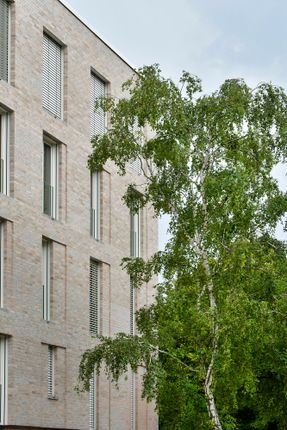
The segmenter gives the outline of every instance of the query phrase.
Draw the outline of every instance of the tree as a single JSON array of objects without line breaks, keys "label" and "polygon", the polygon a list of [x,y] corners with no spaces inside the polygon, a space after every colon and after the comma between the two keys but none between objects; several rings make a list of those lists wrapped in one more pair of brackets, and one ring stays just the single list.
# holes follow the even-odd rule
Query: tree
[{"label": "tree", "polygon": [[[140,68],[137,76],[124,84],[123,88],[128,94],[127,98],[116,100],[110,97],[99,101],[97,106],[110,113],[111,127],[106,134],[92,139],[93,151],[89,159],[90,170],[101,170],[108,159],[115,161],[120,174],[125,174],[126,163],[139,157],[144,168],[144,181],[140,187],[130,184],[123,199],[133,212],[146,205],[152,205],[156,215],[169,214],[171,239],[164,252],[158,252],[147,261],[137,258],[126,258],[123,263],[137,288],[151,280],[154,274],[163,273],[165,281],[158,284],[155,304],[137,311],[137,336],[120,333],[112,339],[100,336],[101,344],[83,354],[79,376],[83,388],[87,390],[94,367],[99,372],[102,364],[114,383],[130,366],[134,372],[141,366],[145,369],[143,381],[143,394],[147,399],[156,398],[164,428],[229,429],[244,428],[249,413],[251,428],[265,429],[273,422],[279,430],[287,427],[286,314],[287,270],[285,245],[274,239],[274,229],[287,211],[287,196],[279,190],[277,181],[272,177],[272,167],[286,159],[287,113],[287,97],[282,89],[263,82],[252,90],[240,79],[226,80],[217,92],[202,96],[199,78],[183,72],[179,86],[162,76],[158,66]],[[141,130],[145,127],[153,131],[153,136],[147,140]]]}]

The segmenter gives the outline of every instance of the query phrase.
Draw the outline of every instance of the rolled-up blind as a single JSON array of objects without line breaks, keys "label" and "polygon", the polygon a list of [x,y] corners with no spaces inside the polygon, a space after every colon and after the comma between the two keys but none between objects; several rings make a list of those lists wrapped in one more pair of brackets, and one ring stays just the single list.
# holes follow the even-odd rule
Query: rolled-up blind
[{"label": "rolled-up blind", "polygon": [[98,135],[104,135],[106,127],[105,114],[102,108],[95,109],[95,104],[98,99],[105,96],[106,90],[106,86],[105,82],[98,77],[93,73],[91,73],[91,101],[90,105],[91,127],[91,137]]},{"label": "rolled-up blind", "polygon": [[43,107],[46,109],[56,117],[62,118],[62,113],[63,71],[62,50],[62,46],[55,41],[50,37],[44,33],[43,40]]},{"label": "rolled-up blind", "polygon": [[9,4],[7,0],[0,0],[0,79],[3,80],[8,81],[9,73],[8,64],[9,66]]}]

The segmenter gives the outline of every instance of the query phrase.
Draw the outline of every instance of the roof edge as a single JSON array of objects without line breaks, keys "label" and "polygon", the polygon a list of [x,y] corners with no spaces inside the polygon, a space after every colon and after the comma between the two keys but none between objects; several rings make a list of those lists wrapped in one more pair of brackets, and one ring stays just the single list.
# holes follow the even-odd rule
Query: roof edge
[{"label": "roof edge", "polygon": [[137,73],[136,68],[136,67],[131,65],[125,58],[123,55],[122,55],[108,43],[103,39],[103,37],[98,34],[89,23],[86,22],[69,4],[67,0],[56,0],[63,6],[79,21],[95,36],[108,48],[119,58],[134,72]]}]

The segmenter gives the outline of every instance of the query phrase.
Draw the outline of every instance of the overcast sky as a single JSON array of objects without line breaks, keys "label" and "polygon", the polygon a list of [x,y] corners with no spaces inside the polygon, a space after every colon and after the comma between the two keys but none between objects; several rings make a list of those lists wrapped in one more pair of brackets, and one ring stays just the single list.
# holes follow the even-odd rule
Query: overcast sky
[{"label": "overcast sky", "polygon": [[[244,78],[249,85],[253,86],[262,81],[268,81],[287,88],[287,0],[281,0],[83,0],[66,0],[65,2],[109,44],[117,51],[134,67],[159,63],[165,76],[178,80],[182,69],[197,75],[202,79],[204,90],[208,92],[214,90],[227,78]],[[282,186],[286,187],[285,173],[281,167],[278,172]]]}]

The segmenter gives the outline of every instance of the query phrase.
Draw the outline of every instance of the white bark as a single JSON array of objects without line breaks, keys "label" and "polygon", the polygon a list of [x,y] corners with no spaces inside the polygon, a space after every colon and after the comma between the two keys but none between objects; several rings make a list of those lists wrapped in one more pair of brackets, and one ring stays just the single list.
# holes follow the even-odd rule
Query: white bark
[{"label": "white bark", "polygon": [[[218,336],[219,328],[216,319],[216,314],[217,306],[211,272],[208,259],[208,255],[201,237],[198,244],[199,252],[203,262],[208,281],[207,284],[207,289],[209,298],[209,302],[212,313],[213,321],[213,332],[212,353],[210,362],[207,371],[204,383],[205,398],[206,398],[208,412],[209,416],[213,423],[214,430],[222,430],[222,426],[219,417],[213,392],[213,377],[214,363],[218,350]],[[207,232],[208,228],[208,220],[209,222],[208,212],[205,200],[204,185],[203,185],[205,176],[209,168],[209,155],[207,152],[199,178],[199,186],[204,214],[204,227],[201,235]],[[199,302],[201,297],[199,296]]]}]

